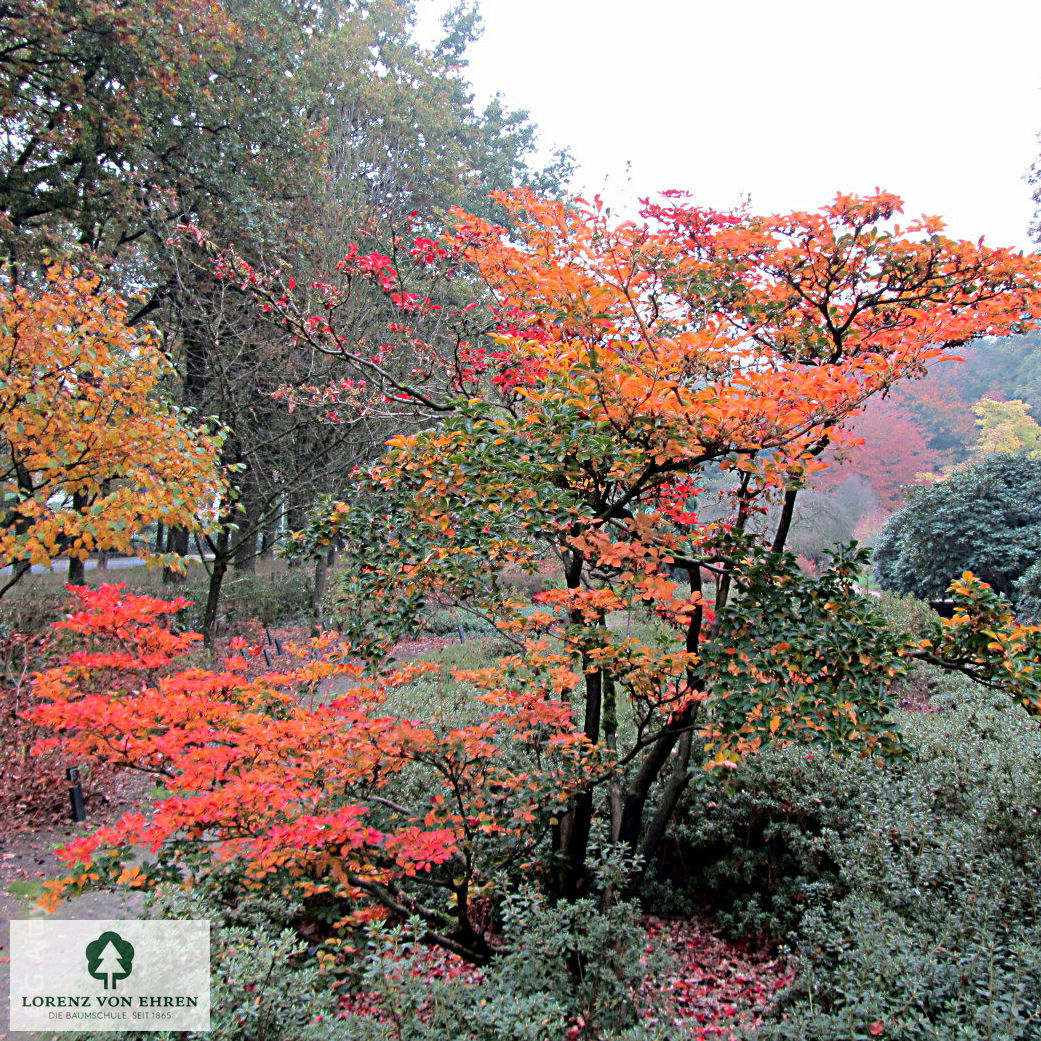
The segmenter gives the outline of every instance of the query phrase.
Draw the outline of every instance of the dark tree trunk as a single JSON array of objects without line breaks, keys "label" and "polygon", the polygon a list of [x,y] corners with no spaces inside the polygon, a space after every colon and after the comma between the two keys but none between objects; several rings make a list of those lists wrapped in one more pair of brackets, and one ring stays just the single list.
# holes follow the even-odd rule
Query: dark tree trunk
[{"label": "dark tree trunk", "polygon": [[216,634],[216,626],[221,593],[223,582],[228,570],[231,557],[229,550],[230,540],[230,532],[226,518],[222,524],[216,540],[209,545],[214,554],[209,577],[207,599],[203,614],[202,631],[205,646],[211,647]]},{"label": "dark tree trunk", "polygon": [[[575,900],[587,892],[590,880],[587,862],[588,848],[594,807],[593,792],[589,790],[578,794],[554,831],[554,841],[563,859],[555,886],[555,897],[566,900]],[[600,669],[589,669],[589,660],[582,660],[585,683],[584,712],[584,734],[594,743],[599,741],[603,703],[603,678]],[[578,590],[581,586],[585,558],[578,550],[569,550],[566,558],[565,577],[568,590]],[[571,617],[574,624],[587,624],[579,612]]]},{"label": "dark tree trunk", "polygon": [[[246,530],[236,545],[232,560],[232,565],[237,572],[247,573],[251,574],[256,572],[258,554],[257,553],[257,532]],[[248,529],[251,523],[247,518],[243,523],[243,527]]]},{"label": "dark tree trunk", "polygon": [[[69,557],[67,583],[82,586],[85,582],[85,560],[75,555]],[[83,513],[89,505],[89,500],[83,492],[74,492],[72,500],[73,510],[77,513]]]},{"label": "dark tree trunk", "polygon": [[261,534],[260,560],[269,560],[273,559],[274,553],[274,548],[277,537],[278,517],[276,516],[266,523]]},{"label": "dark tree trunk", "polygon": [[781,513],[772,546],[773,552],[781,552],[785,547],[789,533],[794,513],[794,509],[798,494],[798,490],[794,488],[788,488],[785,493]]},{"label": "dark tree trunk", "polygon": [[262,527],[260,494],[252,477],[247,471],[240,486],[240,500],[241,508],[237,520],[239,527],[238,539],[232,552],[232,564],[236,571],[251,573],[256,571],[258,548],[258,529]]},{"label": "dark tree trunk", "polygon": [[326,553],[319,556],[316,561],[314,587],[312,603],[312,635],[317,635],[324,629],[324,600],[328,582],[328,575],[335,564],[337,553],[336,546],[332,543]]},{"label": "dark tree trunk", "polygon": [[213,562],[208,589],[207,599],[204,611],[202,626],[204,645],[208,647],[212,646],[215,633],[220,596],[223,581],[228,569],[228,560],[226,555],[220,555]]},{"label": "dark tree trunk", "polygon": [[[186,556],[189,548],[189,533],[187,528],[182,526],[174,526],[166,529],[165,553],[175,553],[181,556]],[[165,567],[163,571],[163,584],[183,584],[186,580],[186,575],[184,571],[179,571],[170,567]]]}]

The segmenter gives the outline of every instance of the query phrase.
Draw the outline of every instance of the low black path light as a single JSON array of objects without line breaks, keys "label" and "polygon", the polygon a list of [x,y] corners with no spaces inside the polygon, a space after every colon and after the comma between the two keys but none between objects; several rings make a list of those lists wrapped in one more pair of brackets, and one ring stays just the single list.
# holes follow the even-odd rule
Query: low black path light
[{"label": "low black path light", "polygon": [[72,822],[82,822],[86,819],[82,787],[80,779],[79,767],[71,767],[66,769],[66,776],[69,783],[69,791]]}]

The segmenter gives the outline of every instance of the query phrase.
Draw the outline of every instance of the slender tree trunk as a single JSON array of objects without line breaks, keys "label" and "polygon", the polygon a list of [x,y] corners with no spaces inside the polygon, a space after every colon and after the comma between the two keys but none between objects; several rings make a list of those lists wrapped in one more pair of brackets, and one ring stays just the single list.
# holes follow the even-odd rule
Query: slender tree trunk
[{"label": "slender tree trunk", "polygon": [[[790,530],[799,489],[792,487],[786,489],[782,507],[782,511],[771,548],[773,552],[780,552],[785,548]],[[832,442],[830,438],[826,433],[807,454],[816,460]]]},{"label": "slender tree trunk", "polygon": [[693,729],[689,727],[678,739],[676,750],[672,757],[672,767],[654,814],[644,829],[639,849],[640,857],[639,866],[629,880],[626,895],[635,896],[639,893],[648,869],[655,859],[680,799],[691,778],[690,767],[691,753],[694,746]]},{"label": "slender tree trunk", "polygon": [[7,581],[0,588],[0,598],[4,595],[23,578],[31,572],[31,566],[29,560],[20,560],[13,563],[11,574]]},{"label": "slender tree trunk", "polygon": [[635,852],[640,851],[643,845],[641,841],[645,807],[651,791],[659,776],[667,764],[681,736],[689,729],[693,722],[693,710],[689,707],[671,718],[657,739],[649,748],[639,768],[627,787],[624,795],[619,840]]},{"label": "slender tree trunk", "polygon": [[[85,584],[85,560],[71,554],[68,565],[67,583],[77,585]],[[84,493],[78,491],[73,493],[72,502],[72,508],[77,513],[84,513],[90,502]]]},{"label": "slender tree trunk", "polygon": [[[690,780],[690,765],[693,752],[700,746],[693,736],[700,704],[694,702],[683,710],[652,748],[629,788],[624,803],[619,839],[640,855],[640,866],[629,880],[626,890],[628,896],[635,896],[639,892],[648,869],[656,857],[680,799]],[[700,645],[704,616],[704,608],[699,604],[692,614],[685,636],[685,650],[690,654],[697,654]],[[650,821],[645,824],[644,818],[647,800],[652,787],[667,766],[669,774],[655,812]],[[700,567],[688,568],[688,581],[692,596],[699,596],[703,591]],[[689,666],[686,675],[687,689],[692,692],[698,690],[701,680],[695,666]]]},{"label": "slender tree trunk", "polygon": [[[743,534],[746,529],[751,509],[751,503],[748,491],[751,479],[751,473],[745,472],[741,476],[738,494],[738,510],[734,530],[737,535]],[[717,580],[715,607],[717,613],[725,607],[728,601],[731,584],[731,576],[730,565],[726,565],[724,572]]]},{"label": "slender tree trunk", "polygon": [[[189,533],[187,528],[183,526],[173,526],[166,529],[165,553],[175,553],[182,557],[187,555],[189,548]],[[183,584],[186,580],[186,574],[173,568],[165,567],[163,573],[163,584]]]},{"label": "slender tree trunk", "polygon": [[202,631],[205,646],[211,647],[214,639],[221,590],[224,578],[228,569],[228,561],[226,556],[220,555],[213,561],[202,625]]},{"label": "slender tree trunk", "polygon": [[232,554],[232,564],[237,572],[255,573],[257,564],[258,538],[258,530],[261,525],[260,506],[260,497],[252,475],[247,472],[243,476],[240,488],[240,501],[242,509],[238,515],[239,537]]},{"label": "slender tree trunk", "polygon": [[[604,696],[603,727],[605,743],[611,753],[617,752],[617,700],[613,676],[608,672],[604,672],[602,684]],[[621,784],[618,780],[612,780],[609,785],[609,801],[611,817],[611,839],[613,843],[618,842],[621,828],[623,807],[623,796]]]},{"label": "slender tree trunk", "polygon": [[317,635],[324,629],[324,600],[328,583],[328,576],[336,561],[337,551],[335,544],[331,544],[325,554],[320,555],[316,561],[313,596],[312,601],[312,635]]},{"label": "slender tree trunk", "polygon": [[785,548],[793,517],[798,493],[798,489],[788,488],[785,493],[779,522],[771,548],[773,552],[780,552]]},{"label": "slender tree trunk", "polygon": [[222,585],[228,570],[231,557],[229,550],[230,542],[230,520],[224,517],[215,542],[210,543],[214,555],[211,568],[202,625],[202,631],[205,646],[211,647],[216,634],[216,625]]},{"label": "slender tree trunk", "polygon": [[[567,900],[576,899],[588,890],[589,874],[586,862],[593,814],[593,791],[586,791],[578,794],[563,817],[560,827],[553,833],[563,860],[556,885],[557,897]],[[585,686],[584,713],[584,734],[593,743],[599,742],[603,704],[603,678],[600,669],[589,668],[590,662],[584,657],[582,662]],[[565,567],[565,579],[569,590],[576,591],[580,588],[585,560],[583,554],[575,550],[569,550]],[[581,614],[576,612],[571,619],[577,624],[585,624]]]},{"label": "slender tree trunk", "polygon": [[269,560],[273,559],[274,553],[274,547],[277,537],[277,532],[278,518],[274,517],[265,525],[261,535],[260,560]]}]

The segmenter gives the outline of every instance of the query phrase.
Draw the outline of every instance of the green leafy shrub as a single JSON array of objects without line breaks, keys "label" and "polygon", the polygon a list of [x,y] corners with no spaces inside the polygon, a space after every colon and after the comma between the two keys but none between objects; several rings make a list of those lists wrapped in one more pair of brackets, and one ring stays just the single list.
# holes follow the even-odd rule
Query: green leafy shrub
[{"label": "green leafy shrub", "polygon": [[781,938],[798,925],[809,905],[836,898],[839,882],[838,867],[831,854],[831,836],[844,834],[854,823],[849,795],[880,769],[873,760],[839,759],[800,747],[771,747],[745,762],[725,783],[709,783],[689,792],[677,818],[673,842],[663,858],[655,884],[649,886],[644,904],[657,913],[678,913],[705,901],[715,909],[725,926],[735,933],[767,933]]},{"label": "green leafy shrub", "polygon": [[[305,622],[310,619],[314,585],[313,569],[304,567],[288,568],[229,575],[223,583],[218,614],[218,623],[221,635],[233,633],[255,621],[265,626]],[[193,576],[185,589],[176,591],[194,602],[180,621],[185,628],[200,632],[207,595],[206,575]]]},{"label": "green leafy shrub", "polygon": [[1041,560],[1037,560],[1023,575],[1016,584],[1016,593],[1017,613],[1019,617],[1037,622],[1041,619]]},{"label": "green leafy shrub", "polygon": [[476,980],[431,978],[424,948],[410,937],[422,932],[422,924],[372,931],[359,987],[377,999],[378,1016],[353,1016],[343,1022],[343,1041],[522,1041],[543,1041],[565,1037],[625,1041],[649,1041],[667,1036],[652,1023],[641,1023],[638,995],[648,969],[645,956],[647,940],[631,904],[617,904],[605,911],[591,898],[549,908],[535,893],[516,893],[503,909],[504,950]]},{"label": "green leafy shrub", "polygon": [[937,619],[937,613],[928,603],[909,594],[903,595],[887,590],[872,599],[875,609],[882,615],[891,631],[898,634],[916,637],[924,636]]},{"label": "green leafy shrub", "polygon": [[772,1041],[818,1041],[875,1036],[912,1041],[939,1039],[1036,1039],[1041,1037],[1041,925],[1035,880],[1041,870],[1041,733],[1019,710],[961,684],[952,683],[937,699],[946,709],[938,715],[914,715],[905,722],[912,755],[871,775],[864,773],[847,793],[849,809],[844,828],[824,833],[825,851],[837,867],[836,898],[807,908],[796,933],[799,972],[795,983],[756,1038]]},{"label": "green leafy shrub", "polygon": [[491,622],[473,613],[459,608],[443,607],[429,607],[422,615],[422,628],[425,633],[436,636],[458,637],[460,630],[465,637],[489,636],[498,635],[498,631]]},{"label": "green leafy shrub", "polygon": [[1009,599],[1015,593],[1015,583],[1037,559],[1041,546],[1041,529],[1038,506],[1041,501],[1041,460],[1001,453],[975,463],[926,488],[916,489],[908,505],[891,517],[878,534],[872,556],[876,577],[883,587],[929,599],[943,599],[951,581],[968,569]]},{"label": "green leafy shrub", "polygon": [[[541,1041],[568,1036],[599,1041],[661,1041],[666,1035],[652,1023],[640,1023],[639,993],[646,977],[664,967],[662,956],[647,953],[648,937],[638,922],[635,905],[619,903],[604,912],[593,898],[551,908],[533,892],[516,893],[502,909],[502,953],[481,971],[438,973],[429,948],[417,939],[425,927],[417,920],[394,926],[375,923],[361,939],[355,963],[321,966],[315,950],[301,939],[300,923],[309,910],[269,887],[259,890],[242,886],[243,866],[230,862],[189,891],[176,882],[159,890],[148,910],[153,917],[210,919],[212,952],[211,1032],[126,1034],[130,1041],[347,1041]],[[340,999],[351,993],[376,1014],[344,1013]],[[89,1034],[86,1041],[103,1041],[103,1035]]]}]

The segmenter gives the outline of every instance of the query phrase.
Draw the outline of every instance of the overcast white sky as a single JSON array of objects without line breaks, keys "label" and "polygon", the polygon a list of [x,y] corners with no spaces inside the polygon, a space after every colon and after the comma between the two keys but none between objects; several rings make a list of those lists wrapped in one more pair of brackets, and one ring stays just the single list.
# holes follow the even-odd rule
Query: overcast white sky
[{"label": "overcast white sky", "polygon": [[[1041,0],[772,0],[480,0],[486,32],[471,54],[470,77],[482,99],[500,90],[511,107],[529,109],[546,143],[568,145],[580,163],[578,185],[626,211],[638,197],[669,188],[690,189],[701,204],[722,207],[747,194],[760,212],[813,207],[829,202],[837,191],[864,193],[880,187],[903,196],[908,214],[939,214],[953,235],[1026,249],[1032,248],[1027,231],[1034,209],[1024,175],[1041,150]],[[442,0],[429,0],[428,11],[450,6]]]}]

